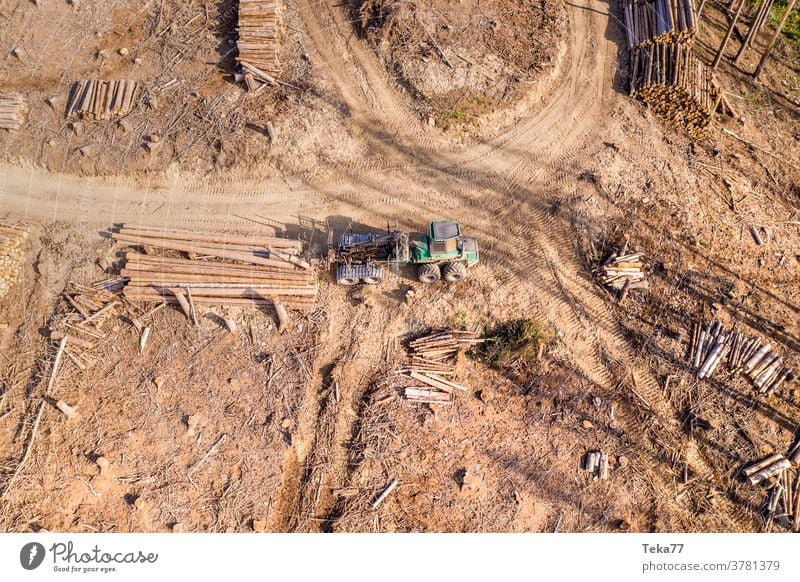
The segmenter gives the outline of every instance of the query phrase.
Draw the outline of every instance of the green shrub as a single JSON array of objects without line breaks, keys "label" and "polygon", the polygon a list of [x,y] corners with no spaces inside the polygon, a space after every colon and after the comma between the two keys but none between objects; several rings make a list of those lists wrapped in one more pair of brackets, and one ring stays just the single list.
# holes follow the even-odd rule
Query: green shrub
[{"label": "green shrub", "polygon": [[481,345],[477,355],[491,366],[497,368],[514,366],[518,364],[531,362],[535,359],[541,346],[545,341],[545,333],[540,323],[529,319],[518,319],[497,326],[487,334],[487,341]]}]

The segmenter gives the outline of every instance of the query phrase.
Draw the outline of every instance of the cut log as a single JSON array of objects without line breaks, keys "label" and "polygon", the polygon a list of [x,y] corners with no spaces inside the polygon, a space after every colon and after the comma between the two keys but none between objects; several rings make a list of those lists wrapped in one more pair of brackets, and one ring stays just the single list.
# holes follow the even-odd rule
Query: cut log
[{"label": "cut log", "polygon": [[747,478],[748,482],[752,485],[756,485],[769,478],[777,475],[781,472],[791,467],[791,463],[786,459],[782,459],[774,463],[755,473]]}]

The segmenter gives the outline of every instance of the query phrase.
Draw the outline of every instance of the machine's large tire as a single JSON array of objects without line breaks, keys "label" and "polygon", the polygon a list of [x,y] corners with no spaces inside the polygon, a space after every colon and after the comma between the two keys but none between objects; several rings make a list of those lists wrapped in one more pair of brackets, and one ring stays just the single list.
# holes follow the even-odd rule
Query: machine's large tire
[{"label": "machine's large tire", "polygon": [[438,282],[441,277],[441,272],[439,266],[431,263],[419,265],[417,270],[418,280],[423,283],[430,284]]},{"label": "machine's large tire", "polygon": [[467,277],[467,269],[465,264],[461,262],[454,262],[452,263],[447,263],[442,270],[442,276],[446,281],[455,283],[461,281]]},{"label": "machine's large tire", "polygon": [[337,279],[337,284],[343,286],[352,286],[357,285],[360,281],[360,279],[356,278],[342,277]]},{"label": "machine's large tire", "polygon": [[381,283],[383,279],[382,277],[376,276],[371,276],[369,277],[365,277],[361,279],[361,283],[362,282],[367,285],[377,285]]}]

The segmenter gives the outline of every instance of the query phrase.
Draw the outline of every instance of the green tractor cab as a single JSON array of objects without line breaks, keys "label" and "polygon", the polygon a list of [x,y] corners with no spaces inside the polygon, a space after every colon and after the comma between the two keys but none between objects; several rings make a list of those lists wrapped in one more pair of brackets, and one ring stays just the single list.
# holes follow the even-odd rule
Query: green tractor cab
[{"label": "green tractor cab", "polygon": [[479,253],[476,239],[462,236],[460,223],[442,220],[430,223],[427,235],[423,235],[414,240],[410,240],[408,234],[398,231],[362,234],[346,233],[341,236],[336,251],[336,279],[338,284],[349,286],[359,284],[378,284],[384,279],[383,265],[396,269],[409,263],[417,265],[417,275],[420,282],[431,284],[443,279],[449,282],[459,282],[467,276],[467,269],[479,263]]},{"label": "green tractor cab", "polygon": [[411,262],[417,265],[418,278],[421,282],[431,284],[436,282],[443,278],[449,282],[458,282],[466,277],[468,268],[475,266],[479,261],[479,253],[476,239],[462,236],[460,224],[453,221],[433,221],[429,226],[427,235],[421,236],[412,242],[413,250]]}]

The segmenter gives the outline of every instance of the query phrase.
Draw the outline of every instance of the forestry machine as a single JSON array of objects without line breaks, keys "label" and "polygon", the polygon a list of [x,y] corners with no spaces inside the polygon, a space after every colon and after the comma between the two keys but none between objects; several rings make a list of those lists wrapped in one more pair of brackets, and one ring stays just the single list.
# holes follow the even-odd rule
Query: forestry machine
[{"label": "forestry machine", "polygon": [[356,234],[351,232],[344,233],[340,238],[336,253],[336,280],[338,284],[350,286],[362,283],[372,285],[379,284],[384,278],[384,265],[395,270],[410,263],[416,265],[418,281],[431,284],[443,279],[449,282],[459,282],[467,276],[467,269],[475,266],[479,260],[478,245],[476,239],[462,236],[460,224],[454,221],[443,220],[430,222],[427,233],[412,240],[406,232],[389,230],[385,233]]}]

